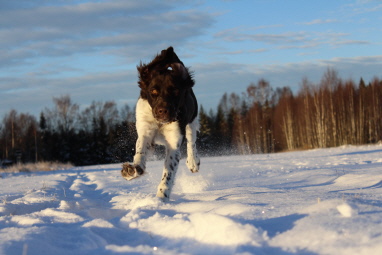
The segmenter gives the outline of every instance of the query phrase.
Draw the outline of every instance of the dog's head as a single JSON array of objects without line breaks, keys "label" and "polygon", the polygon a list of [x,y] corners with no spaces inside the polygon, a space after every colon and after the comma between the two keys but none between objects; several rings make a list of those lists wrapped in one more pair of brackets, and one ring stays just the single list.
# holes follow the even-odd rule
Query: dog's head
[{"label": "dog's head", "polygon": [[187,90],[191,89],[194,84],[192,77],[188,69],[183,64],[175,53],[172,47],[170,47],[166,50],[162,50],[160,54],[155,57],[149,64],[141,64],[137,67],[139,75],[139,79],[138,83],[141,90],[141,98],[147,100],[151,106],[153,115],[158,122],[163,123],[171,122],[177,120],[177,115],[180,109],[184,104]]}]

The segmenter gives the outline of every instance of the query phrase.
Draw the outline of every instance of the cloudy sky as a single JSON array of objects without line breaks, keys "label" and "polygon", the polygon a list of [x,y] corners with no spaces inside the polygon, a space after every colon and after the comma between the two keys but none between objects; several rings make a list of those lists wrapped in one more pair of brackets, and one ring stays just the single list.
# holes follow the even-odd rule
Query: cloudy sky
[{"label": "cloudy sky", "polygon": [[127,103],[133,107],[138,96],[136,65],[141,61],[148,62],[161,50],[172,45],[182,61],[195,72],[195,92],[200,102],[206,109],[215,108],[224,92],[241,94],[251,82],[264,78],[274,87],[288,86],[297,92],[303,76],[317,84],[327,68],[334,68],[342,78],[358,81],[362,76],[366,82],[375,77],[382,78],[382,1],[360,0],[322,0],[318,1],[296,0],[275,0],[199,1],[109,0],[90,1],[62,0],[0,0],[0,118],[11,109],[37,116],[46,107],[53,107],[52,98],[68,94],[74,102],[84,107],[95,101],[115,101],[120,106]]}]

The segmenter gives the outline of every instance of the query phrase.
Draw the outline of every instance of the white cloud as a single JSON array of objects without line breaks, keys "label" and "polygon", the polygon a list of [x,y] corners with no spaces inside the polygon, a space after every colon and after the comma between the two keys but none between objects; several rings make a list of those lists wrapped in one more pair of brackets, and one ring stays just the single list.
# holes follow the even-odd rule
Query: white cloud
[{"label": "white cloud", "polygon": [[[54,6],[43,5],[25,9],[17,5],[10,9],[0,11],[0,24],[4,27],[0,31],[0,46],[8,49],[0,61],[0,66],[8,66],[15,63],[19,64],[31,59],[39,57],[66,56],[76,54],[85,54],[91,52],[113,54],[119,53],[115,48],[127,49],[141,44],[142,49],[157,48],[165,43],[167,48],[169,42],[174,44],[183,42],[191,38],[201,35],[213,22],[213,16],[205,12],[187,9],[176,9],[176,4],[164,1],[146,1],[118,1],[96,2],[77,4],[70,4]],[[130,55],[136,53],[136,50],[126,53]]]},{"label": "white cloud", "polygon": [[228,41],[232,42],[243,41],[250,41],[261,42],[271,44],[285,44],[298,43],[306,40],[306,32],[289,32],[269,34],[261,33],[250,33],[241,31],[238,27],[234,29],[230,29],[221,31],[215,34],[215,37]]},{"label": "white cloud", "polygon": [[342,45],[355,45],[370,44],[370,42],[361,40],[341,40],[343,41],[339,41],[333,42],[333,45],[337,46]]},{"label": "white cloud", "polygon": [[352,35],[348,33],[327,31],[323,32],[313,31],[299,31],[293,32],[271,33],[267,34],[249,33],[246,31],[241,31],[238,27],[233,29],[224,30],[215,34],[216,38],[224,40],[228,42],[243,42],[250,41],[258,43],[263,43],[269,45],[279,45],[276,49],[298,49],[315,48],[323,46],[331,46],[338,47],[348,45],[363,45],[370,44],[370,42],[366,40],[347,39]]},{"label": "white cloud", "polygon": [[226,55],[240,55],[255,54],[262,53],[268,51],[268,50],[264,48],[260,48],[258,49],[250,50],[246,50],[240,49],[232,51],[229,51],[219,52],[215,54],[221,55],[219,54]]},{"label": "white cloud", "polygon": [[309,22],[304,22],[300,24],[307,25],[314,25],[325,24],[339,22],[335,19],[316,19],[314,20],[313,20]]}]

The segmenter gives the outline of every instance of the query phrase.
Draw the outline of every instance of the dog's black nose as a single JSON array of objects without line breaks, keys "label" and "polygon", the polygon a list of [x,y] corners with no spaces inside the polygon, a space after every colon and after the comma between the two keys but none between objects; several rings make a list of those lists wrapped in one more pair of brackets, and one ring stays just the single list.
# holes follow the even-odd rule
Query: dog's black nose
[{"label": "dog's black nose", "polygon": [[158,107],[156,110],[155,114],[156,119],[163,121],[165,121],[169,119],[169,112],[168,108],[164,107]]},{"label": "dog's black nose", "polygon": [[162,108],[158,108],[157,111],[157,115],[160,117],[166,117],[168,113],[168,109],[161,107]]}]

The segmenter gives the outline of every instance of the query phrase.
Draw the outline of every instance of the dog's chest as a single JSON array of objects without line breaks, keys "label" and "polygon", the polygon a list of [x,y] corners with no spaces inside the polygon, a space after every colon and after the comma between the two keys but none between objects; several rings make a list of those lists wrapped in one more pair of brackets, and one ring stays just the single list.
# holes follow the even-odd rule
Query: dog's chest
[{"label": "dog's chest", "polygon": [[182,134],[179,125],[178,120],[170,123],[163,124],[159,122],[154,118],[150,104],[145,100],[140,98],[137,103],[136,110],[136,119],[137,117],[136,124],[138,134],[145,133],[149,130],[154,133],[154,137],[153,141],[157,144],[166,145],[168,142],[182,140]]}]

